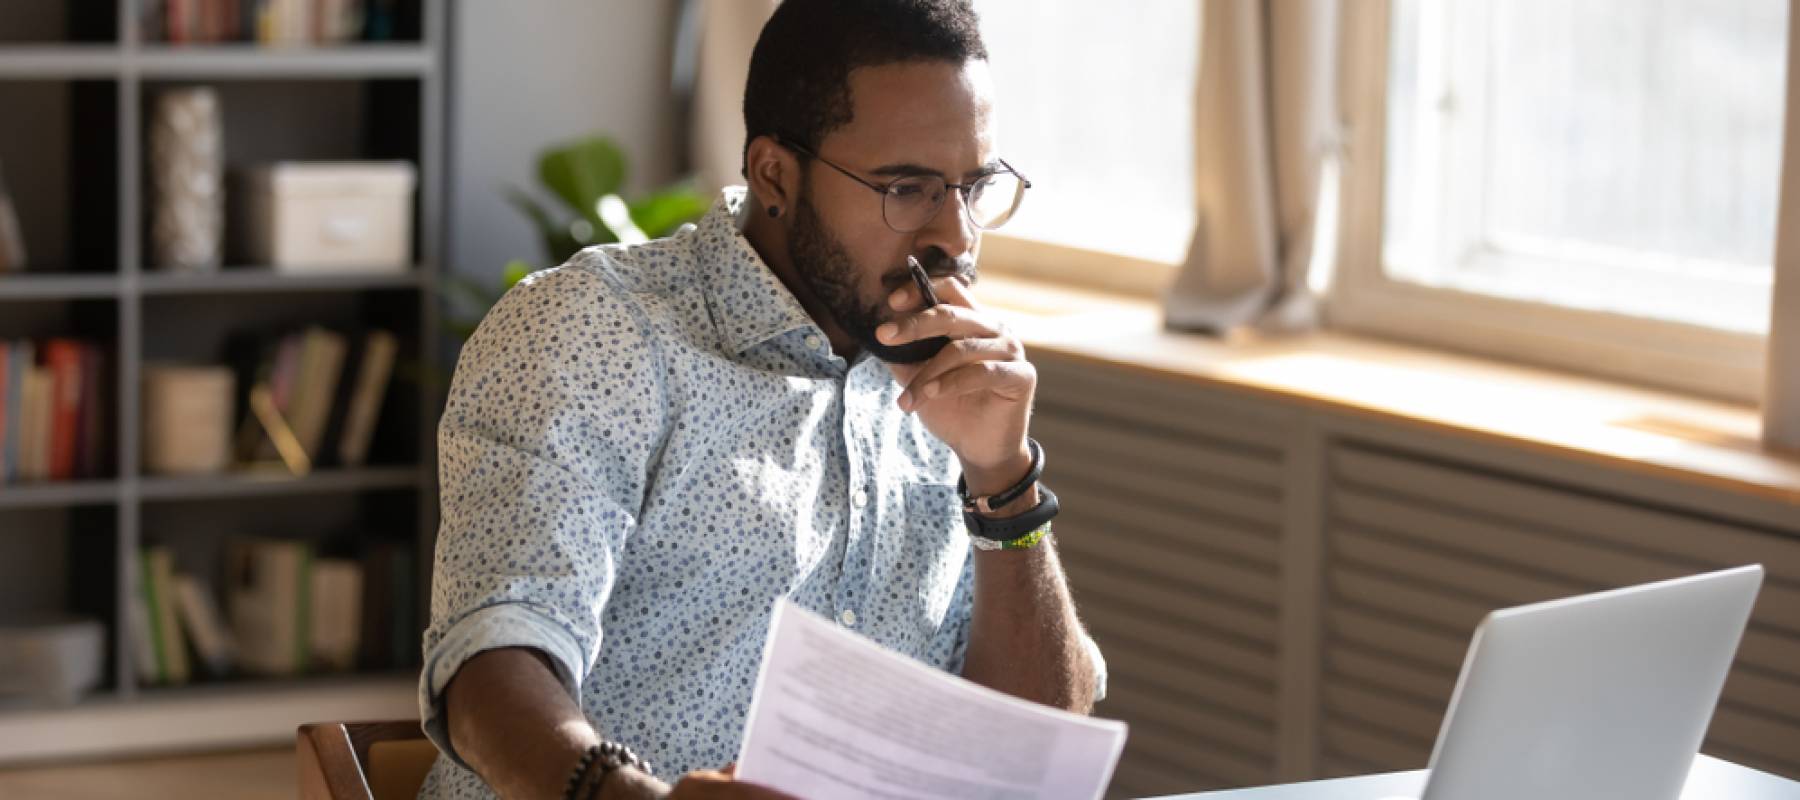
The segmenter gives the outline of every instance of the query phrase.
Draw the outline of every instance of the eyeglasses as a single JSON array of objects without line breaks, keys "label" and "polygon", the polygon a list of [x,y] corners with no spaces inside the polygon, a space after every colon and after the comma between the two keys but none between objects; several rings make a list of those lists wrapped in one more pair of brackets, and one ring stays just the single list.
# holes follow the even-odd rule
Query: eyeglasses
[{"label": "eyeglasses", "polygon": [[914,233],[929,224],[944,204],[951,188],[963,193],[965,211],[971,223],[980,229],[991,230],[1001,227],[1017,212],[1026,189],[1031,187],[1030,181],[1003,160],[999,160],[1002,169],[986,173],[965,184],[954,184],[937,175],[923,174],[902,176],[882,185],[872,182],[806,148],[784,140],[783,144],[796,151],[822,162],[862,185],[881,194],[884,222],[897,233]]}]

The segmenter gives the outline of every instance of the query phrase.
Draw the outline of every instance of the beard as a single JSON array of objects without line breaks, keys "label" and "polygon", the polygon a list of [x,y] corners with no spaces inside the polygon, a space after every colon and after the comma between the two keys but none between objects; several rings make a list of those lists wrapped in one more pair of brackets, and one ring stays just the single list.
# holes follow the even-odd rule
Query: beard
[{"label": "beard", "polygon": [[[857,270],[845,248],[824,226],[804,190],[797,201],[789,248],[789,258],[797,273],[834,322],[875,358],[894,364],[918,364],[930,359],[949,343],[948,337],[938,336],[897,345],[886,344],[876,338],[875,329],[894,316],[885,296],[876,303],[864,303],[857,293]],[[974,263],[960,264],[939,249],[931,248],[919,259],[929,274],[962,274],[974,278]],[[911,281],[903,266],[893,276],[884,276],[883,284],[896,288]]]}]

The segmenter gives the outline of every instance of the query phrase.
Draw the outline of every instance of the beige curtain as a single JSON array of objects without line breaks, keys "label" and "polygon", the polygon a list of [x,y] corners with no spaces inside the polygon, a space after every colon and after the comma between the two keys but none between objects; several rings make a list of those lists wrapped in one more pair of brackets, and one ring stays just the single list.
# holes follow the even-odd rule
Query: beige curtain
[{"label": "beige curtain", "polygon": [[1165,322],[1171,328],[1219,332],[1246,326],[1279,329],[1308,328],[1316,322],[1316,302],[1308,287],[1309,266],[1327,267],[1335,249],[1335,226],[1314,224],[1334,217],[1339,120],[1337,82],[1339,0],[1204,0],[1196,100],[1196,228],[1185,265],[1164,297]]},{"label": "beige curtain", "polygon": [[742,101],[751,53],[762,28],[778,3],[774,0],[700,0],[696,75],[691,119],[692,127],[690,155],[700,190],[712,192],[724,186],[744,183],[741,171],[744,136]]}]

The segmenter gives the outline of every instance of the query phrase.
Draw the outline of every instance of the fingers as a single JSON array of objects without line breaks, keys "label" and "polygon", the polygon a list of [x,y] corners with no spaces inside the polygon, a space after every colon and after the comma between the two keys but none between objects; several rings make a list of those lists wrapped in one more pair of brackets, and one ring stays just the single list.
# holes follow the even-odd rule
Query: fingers
[{"label": "fingers", "polygon": [[981,338],[993,338],[1005,335],[1004,327],[987,315],[964,307],[945,304],[931,309],[908,315],[883,324],[876,329],[876,337],[885,344],[896,345],[938,336],[954,339]]},{"label": "fingers", "polygon": [[683,776],[667,797],[671,800],[798,800],[792,796],[764,786],[735,780],[735,763],[722,771],[695,771]]},{"label": "fingers", "polygon": [[1036,380],[1035,369],[1027,360],[1010,361],[981,360],[955,368],[920,386],[917,392],[910,391],[902,394],[902,407],[912,411],[932,402],[941,402],[980,392],[991,392],[1007,399],[1022,400],[1031,396]]},{"label": "fingers", "polygon": [[[932,279],[933,290],[941,304],[961,306],[979,311],[981,307],[969,290],[970,285],[961,275]],[[899,311],[915,310],[921,301],[917,289],[910,285],[899,287],[889,295],[889,303],[892,308]]]},{"label": "fingers", "polygon": [[940,379],[954,370],[982,361],[999,362],[1024,361],[1024,347],[1016,338],[954,339],[936,355],[904,379],[907,385],[899,399],[900,406],[908,411],[925,401],[939,396],[941,388],[938,384]]}]

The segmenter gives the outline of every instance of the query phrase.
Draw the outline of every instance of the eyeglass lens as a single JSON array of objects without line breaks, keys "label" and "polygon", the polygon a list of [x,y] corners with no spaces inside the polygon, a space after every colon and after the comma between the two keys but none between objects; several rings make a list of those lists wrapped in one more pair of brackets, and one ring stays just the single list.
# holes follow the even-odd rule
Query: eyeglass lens
[{"label": "eyeglass lens", "polygon": [[[916,231],[928,224],[947,199],[949,188],[945,180],[937,176],[921,175],[903,178],[891,184],[885,194],[883,210],[887,223],[897,231],[906,232]],[[1023,184],[1016,175],[1005,171],[979,177],[967,191],[965,200],[970,220],[979,228],[992,229],[1002,225],[1013,215],[1023,194]]]}]

